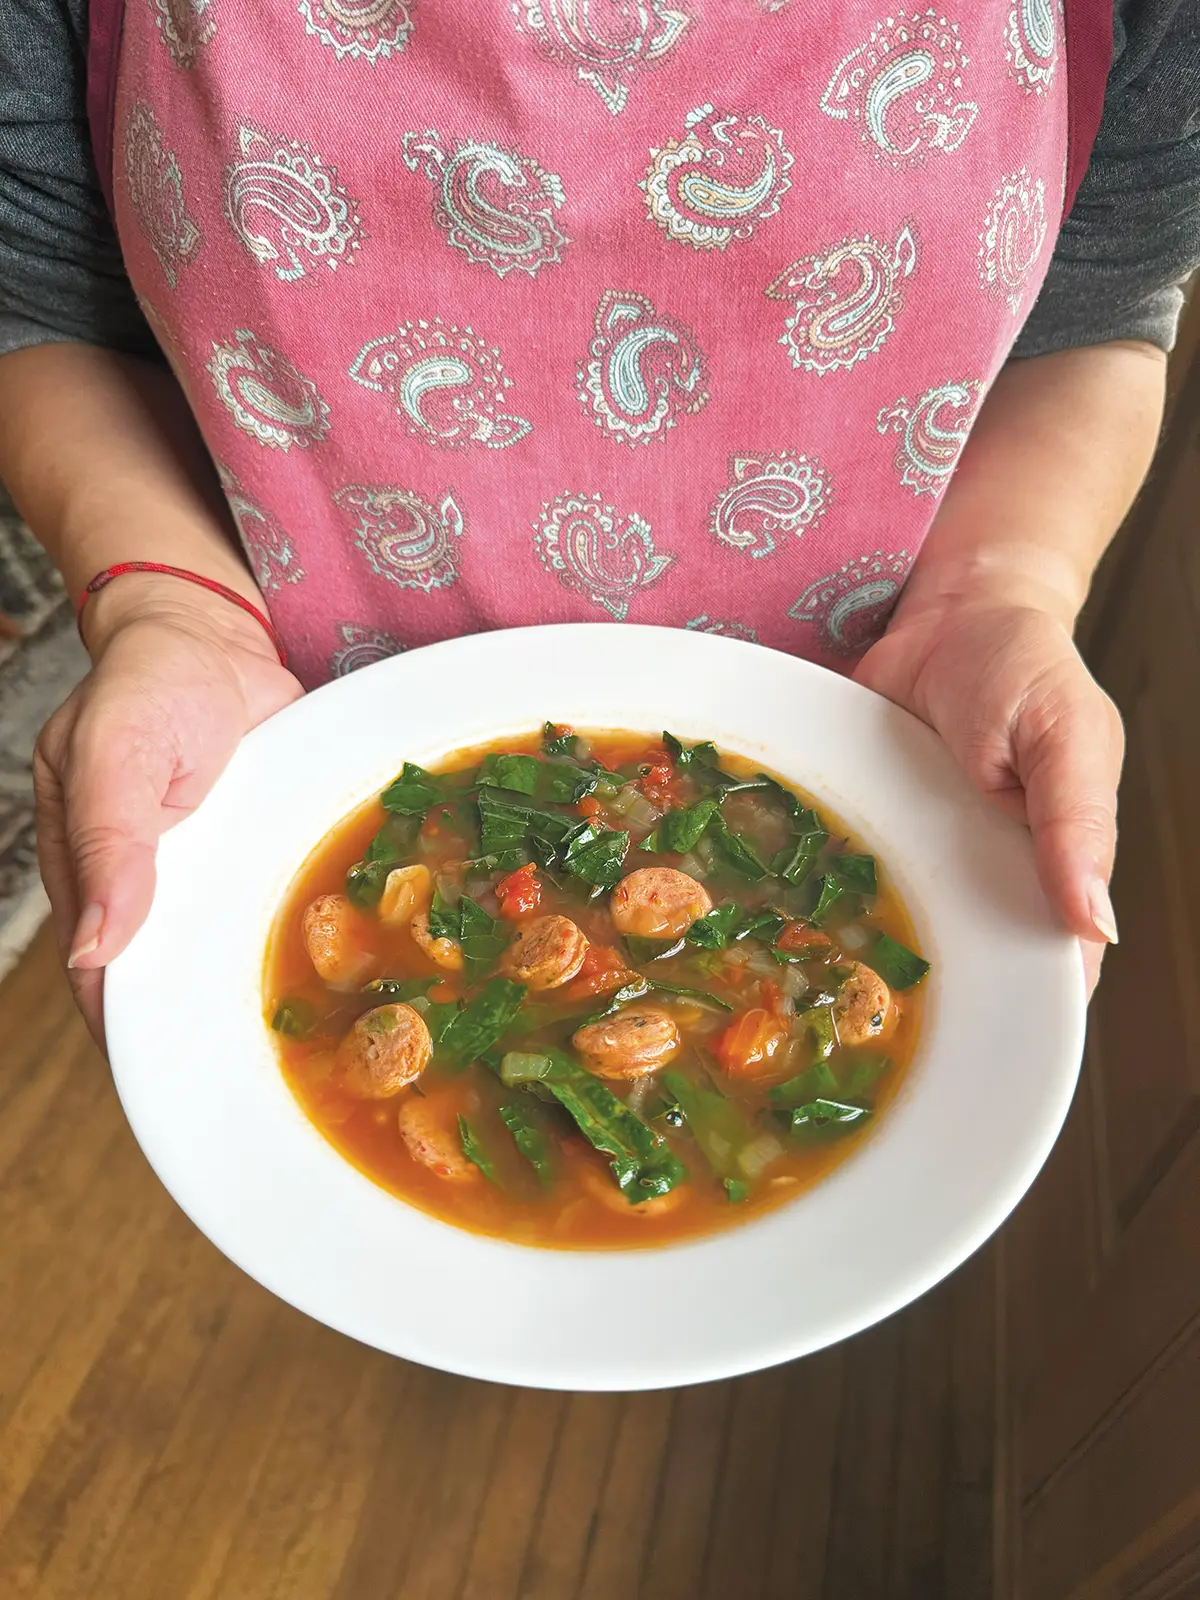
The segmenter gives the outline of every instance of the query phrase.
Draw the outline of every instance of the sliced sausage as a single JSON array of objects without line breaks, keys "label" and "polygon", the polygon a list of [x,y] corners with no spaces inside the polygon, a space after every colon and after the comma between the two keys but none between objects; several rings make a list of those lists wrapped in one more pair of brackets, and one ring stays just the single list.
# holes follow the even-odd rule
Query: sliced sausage
[{"label": "sliced sausage", "polygon": [[546,915],[522,925],[512,943],[505,951],[501,965],[510,977],[534,990],[552,989],[568,982],[579,973],[588,949],[588,940],[574,922],[562,915]]},{"label": "sliced sausage", "polygon": [[621,933],[646,938],[672,939],[682,936],[695,921],[712,910],[712,901],[703,885],[685,873],[670,868],[648,867],[636,870],[621,880],[611,895],[610,908],[614,923]]},{"label": "sliced sausage", "polygon": [[431,1036],[422,1016],[409,1005],[400,1003],[377,1007],[360,1017],[342,1041],[337,1051],[336,1066],[342,1085],[349,1093],[365,1099],[382,1099],[390,1097],[418,1078],[428,1064],[432,1051]]},{"label": "sliced sausage", "polygon": [[419,949],[437,965],[449,971],[462,971],[464,964],[462,949],[457,941],[444,937],[434,937],[430,932],[428,911],[419,911],[412,916],[408,928]]},{"label": "sliced sausage", "polygon": [[843,983],[833,1007],[833,1014],[839,1042],[843,1045],[852,1047],[864,1044],[880,1037],[888,1023],[891,1009],[890,991],[882,979],[874,970],[862,963],[856,962],[851,964],[849,977]]},{"label": "sliced sausage", "polygon": [[399,1132],[409,1153],[414,1160],[439,1176],[455,1182],[474,1181],[483,1176],[464,1154],[453,1109],[435,1099],[413,1097],[402,1106],[398,1118]]},{"label": "sliced sausage", "polygon": [[598,1076],[615,1079],[634,1079],[656,1071],[676,1054],[680,1045],[678,1029],[672,1017],[660,1007],[649,1005],[636,1005],[627,1007],[614,1015],[583,1026],[573,1036],[573,1044],[585,1059],[585,1065]]},{"label": "sliced sausage", "polygon": [[305,910],[302,922],[303,936],[307,952],[317,973],[325,982],[338,987],[353,987],[365,977],[373,963],[373,956],[359,944],[360,924],[358,914],[344,894],[331,893],[319,896]]}]

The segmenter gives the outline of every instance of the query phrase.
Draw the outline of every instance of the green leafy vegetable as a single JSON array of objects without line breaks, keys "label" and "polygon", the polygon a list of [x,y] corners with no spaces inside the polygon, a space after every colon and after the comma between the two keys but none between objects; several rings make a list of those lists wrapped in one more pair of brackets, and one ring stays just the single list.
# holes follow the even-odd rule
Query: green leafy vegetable
[{"label": "green leafy vegetable", "polygon": [[723,1183],[730,1203],[738,1204],[744,1202],[748,1199],[750,1191],[749,1184],[740,1179],[726,1178]]},{"label": "green leafy vegetable", "polygon": [[536,757],[526,754],[506,754],[493,752],[488,754],[480,765],[475,781],[480,788],[489,786],[533,796],[537,788],[541,768],[541,764]]},{"label": "green leafy vegetable", "polygon": [[911,988],[923,979],[930,969],[930,963],[882,931],[875,943],[871,958],[871,965],[891,988],[902,991]]},{"label": "green leafy vegetable", "polygon": [[873,897],[876,892],[876,867],[874,857],[867,855],[844,854],[834,859],[820,881],[820,892],[810,920],[814,923],[822,923],[835,908],[857,908],[863,900]]},{"label": "green leafy vegetable", "polygon": [[544,725],[542,743],[542,750],[545,755],[552,758],[564,757],[574,758],[576,754],[578,736],[569,728],[559,735],[554,724],[548,721]]},{"label": "green leafy vegetable", "polygon": [[654,961],[668,958],[681,952],[685,947],[686,940],[682,937],[674,940],[645,938],[634,935],[624,935],[624,942],[635,965],[644,965]]},{"label": "green leafy vegetable", "polygon": [[379,902],[386,884],[387,877],[393,869],[392,862],[363,860],[353,865],[348,869],[345,880],[346,895],[354,905],[363,910],[370,910]]},{"label": "green leafy vegetable", "polygon": [[363,987],[362,994],[372,996],[385,1003],[410,1003],[415,999],[426,997],[430,989],[443,980],[436,976],[427,976],[402,980],[387,978],[375,979]]},{"label": "green leafy vegetable", "polygon": [[368,845],[363,858],[369,862],[386,862],[393,865],[401,862],[410,853],[420,831],[421,819],[413,815],[392,814],[387,817]]},{"label": "green leafy vegetable", "polygon": [[382,794],[381,802],[385,810],[404,815],[423,817],[436,804],[445,798],[445,787],[441,781],[416,764],[405,763],[399,775]]},{"label": "green leafy vegetable", "polygon": [[770,911],[746,912],[735,931],[735,938],[738,942],[749,937],[755,938],[768,945],[772,944],[786,925],[786,919],[775,912]]},{"label": "green leafy vegetable", "polygon": [[429,914],[429,933],[434,938],[444,938],[458,941],[461,929],[461,915],[458,906],[450,903],[443,897],[440,890],[435,890]]},{"label": "green leafy vegetable", "polygon": [[735,1008],[729,1003],[708,991],[670,983],[650,977],[647,981],[650,989],[683,998],[726,1011],[731,1011]]},{"label": "green leafy vegetable", "polygon": [[596,769],[588,769],[568,761],[556,761],[543,764],[540,771],[536,793],[541,800],[570,805],[575,805],[586,795],[592,792],[600,781],[600,772]]},{"label": "green leafy vegetable", "polygon": [[568,873],[600,889],[612,889],[619,880],[630,841],[629,832],[601,828],[590,821],[570,839],[562,858],[562,864]]},{"label": "green leafy vegetable", "polygon": [[542,1184],[548,1184],[554,1177],[554,1165],[548,1141],[545,1135],[525,1106],[513,1102],[501,1106],[498,1114],[511,1134],[519,1152],[533,1168]]},{"label": "green leafy vegetable", "polygon": [[817,1060],[826,1060],[833,1052],[837,1043],[836,1029],[831,1005],[817,1005],[802,1011],[801,1016],[808,1029]]},{"label": "green leafy vegetable", "polygon": [[612,1167],[620,1189],[633,1205],[654,1196],[666,1194],[687,1177],[687,1172],[668,1144],[634,1113],[598,1079],[575,1064],[563,1051],[552,1052],[552,1071],[543,1081],[593,1147],[612,1157]]},{"label": "green leafy vegetable", "polygon": [[659,836],[659,848],[682,855],[695,848],[701,840],[702,835],[717,814],[717,802],[713,800],[698,800],[695,805],[683,806],[682,810],[668,811],[654,831]]},{"label": "green leafy vegetable", "polygon": [[499,1187],[500,1181],[496,1168],[472,1130],[465,1116],[459,1113],[457,1121],[463,1153],[478,1169],[488,1181]]},{"label": "green leafy vegetable", "polygon": [[477,1059],[497,1043],[518,1014],[525,996],[525,987],[506,978],[496,978],[487,983],[477,996],[458,1011],[440,1035],[441,1048],[450,1060],[460,1066]]},{"label": "green leafy vegetable", "polygon": [[309,1002],[299,998],[288,998],[278,1003],[272,1018],[271,1028],[282,1035],[301,1041],[309,1040],[316,1033],[318,1020],[315,1009]]},{"label": "green leafy vegetable", "polygon": [[777,855],[772,864],[775,874],[790,883],[797,884],[803,881],[813,870],[820,852],[828,841],[829,835],[822,825],[818,815],[813,809],[800,807],[793,814],[794,839]]},{"label": "green leafy vegetable", "polygon": [[844,1097],[853,1101],[868,1097],[874,1089],[879,1079],[890,1070],[892,1063],[889,1058],[864,1052],[842,1060],[839,1065],[839,1076]]},{"label": "green leafy vegetable", "polygon": [[719,814],[714,821],[712,831],[721,854],[730,867],[753,881],[760,881],[769,875],[769,869],[762,861],[751,843],[745,836],[730,829]]},{"label": "green leafy vegetable", "polygon": [[470,897],[463,895],[458,906],[460,924],[458,939],[464,955],[464,969],[468,982],[474,983],[493,967],[505,949],[508,939],[499,922]]},{"label": "green leafy vegetable", "polygon": [[477,799],[481,828],[481,854],[485,856],[498,855],[519,847],[524,861],[532,854],[540,865],[547,866],[555,861],[565,841],[579,826],[578,820],[508,800],[492,788],[484,787],[479,791]]},{"label": "green leafy vegetable", "polygon": [[865,1107],[827,1098],[820,1098],[795,1107],[790,1112],[790,1125],[793,1131],[816,1132],[834,1131],[841,1132],[870,1118],[872,1112]]},{"label": "green leafy vegetable", "polygon": [[838,1079],[828,1062],[822,1059],[803,1072],[768,1091],[768,1099],[773,1105],[790,1108],[824,1097],[835,1095],[839,1089]]},{"label": "green leafy vegetable", "polygon": [[723,949],[728,945],[741,918],[741,909],[735,902],[728,902],[715,908],[692,924],[686,935],[688,941],[704,949],[713,950]]}]

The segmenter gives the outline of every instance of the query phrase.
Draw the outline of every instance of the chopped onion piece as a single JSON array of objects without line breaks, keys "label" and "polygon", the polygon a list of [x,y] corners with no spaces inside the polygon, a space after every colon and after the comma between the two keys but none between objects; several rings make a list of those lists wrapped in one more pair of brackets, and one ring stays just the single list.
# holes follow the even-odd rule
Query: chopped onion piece
[{"label": "chopped onion piece", "polygon": [[771,1134],[763,1134],[741,1150],[737,1158],[738,1166],[746,1178],[751,1181],[759,1177],[783,1152],[782,1146],[777,1138]]},{"label": "chopped onion piece", "polygon": [[866,947],[870,940],[870,930],[860,924],[850,924],[839,929],[837,935],[839,941],[846,950],[860,950]]},{"label": "chopped onion piece", "polygon": [[723,953],[725,961],[732,965],[741,966],[750,962],[753,953],[751,949],[744,945],[735,945],[730,947]]},{"label": "chopped onion piece", "polygon": [[774,978],[778,978],[780,974],[780,966],[770,951],[758,950],[751,953],[747,961],[748,969],[757,974]]},{"label": "chopped onion piece", "polygon": [[782,993],[793,1001],[803,996],[809,987],[809,982],[801,967],[797,965],[788,965],[782,969],[779,981]]},{"label": "chopped onion piece", "polygon": [[645,1106],[655,1091],[654,1079],[652,1073],[635,1080],[626,1098],[626,1106],[638,1116],[643,1116]]},{"label": "chopped onion piece", "polygon": [[706,874],[706,866],[695,853],[688,853],[681,858],[678,870],[698,880],[702,880]]}]

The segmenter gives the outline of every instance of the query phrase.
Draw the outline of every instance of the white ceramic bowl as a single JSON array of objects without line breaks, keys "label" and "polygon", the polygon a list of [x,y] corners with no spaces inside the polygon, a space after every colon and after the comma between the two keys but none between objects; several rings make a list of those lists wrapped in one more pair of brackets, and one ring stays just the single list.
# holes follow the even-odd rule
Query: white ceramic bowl
[{"label": "white ceramic bowl", "polygon": [[[556,1389],[641,1389],[719,1379],[797,1357],[857,1332],[921,1295],[981,1245],[1025,1192],[1052,1147],[1073,1093],[1084,1036],[1084,995],[1079,946],[1056,926],[1037,884],[1028,836],[976,798],[932,732],[868,691],[803,661],[736,640],[669,629],[569,624],[468,637],[399,656],[321,689],[251,734],[201,810],[161,842],[157,895],[147,924],[106,977],[106,1022],[116,1085],[136,1137],[166,1187],[199,1228],[241,1268],[295,1307],[357,1339],[417,1362],[480,1378]],[[323,834],[410,759],[428,765],[457,748],[539,726],[547,718],[586,727],[673,731],[754,758],[806,788],[854,829],[899,885],[931,963],[923,1035],[903,1090],[877,1130],[830,1178],[786,1207],[709,1239],[629,1252],[568,1252],[522,1247],[460,1231],[393,1198],[348,1164],[309,1123],[283,1081],[262,1016],[263,953],[273,916],[293,875]]]}]

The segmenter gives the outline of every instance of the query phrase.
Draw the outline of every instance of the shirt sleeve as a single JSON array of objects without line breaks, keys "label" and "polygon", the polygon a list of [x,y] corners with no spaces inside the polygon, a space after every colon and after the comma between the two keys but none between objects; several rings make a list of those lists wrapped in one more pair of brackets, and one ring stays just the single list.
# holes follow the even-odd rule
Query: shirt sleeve
[{"label": "shirt sleeve", "polygon": [[144,356],[159,355],[129,283],[95,171],[85,113],[86,0],[2,0],[0,7],[0,355],[45,342],[78,340]]},{"label": "shirt sleeve", "polygon": [[1064,348],[1122,340],[1142,340],[1167,351],[1173,347],[1186,281],[1200,264],[1200,9],[1190,0],[1121,0],[1115,17],[1114,54],[1097,141],[1075,203],[1062,228],[1044,286],[1013,350],[1015,356],[1033,356]]}]

